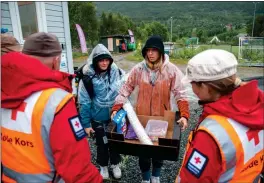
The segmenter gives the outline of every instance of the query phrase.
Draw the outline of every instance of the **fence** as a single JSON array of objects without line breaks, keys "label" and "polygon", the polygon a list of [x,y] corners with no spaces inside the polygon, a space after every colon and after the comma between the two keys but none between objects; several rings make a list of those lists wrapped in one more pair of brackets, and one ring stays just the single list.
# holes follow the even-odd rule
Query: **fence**
[{"label": "fence", "polygon": [[[174,49],[171,54],[171,57],[178,59],[189,59],[200,52],[201,52],[208,49],[220,49],[228,51],[232,53],[239,59],[240,47],[241,46],[237,46],[225,44],[214,44],[204,45],[206,44],[200,45],[190,45],[187,47],[184,46],[179,44],[177,46],[177,43],[174,47]],[[239,60],[240,65],[262,66],[263,66],[264,53],[263,55],[264,46],[260,45],[257,49],[245,49],[243,50],[244,58]],[[257,48],[255,47],[257,46],[253,47],[251,48]],[[246,58],[250,58],[251,59],[246,59]]]},{"label": "fence", "polygon": [[244,65],[260,66],[264,66],[264,37],[240,37],[239,40],[239,46],[238,59],[244,60]]}]

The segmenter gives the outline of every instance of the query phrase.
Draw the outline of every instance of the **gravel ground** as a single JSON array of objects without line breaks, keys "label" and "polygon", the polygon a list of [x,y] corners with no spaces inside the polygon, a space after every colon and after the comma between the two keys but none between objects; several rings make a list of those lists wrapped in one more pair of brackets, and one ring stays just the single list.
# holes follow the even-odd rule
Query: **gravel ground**
[{"label": "gravel ground", "polygon": [[[186,146],[188,136],[191,130],[194,128],[202,111],[195,101],[191,101],[190,107],[191,115],[189,122],[189,128],[182,132],[180,150],[179,159],[177,162],[173,161],[165,161],[161,171],[161,183],[173,183],[178,172],[182,161],[185,150],[185,144]],[[138,163],[138,158],[133,156],[126,155],[122,155],[123,160],[121,164],[122,170],[122,177],[119,181],[112,178],[111,179],[103,181],[107,183],[113,182],[128,183],[137,183],[141,182],[141,175]],[[249,67],[238,67],[238,76],[242,78],[244,77],[259,76],[263,75],[263,68]],[[126,72],[130,70],[137,62],[132,62],[124,59],[127,54],[117,55],[113,57],[118,66],[125,70]],[[95,160],[96,156],[96,147],[93,140],[89,139],[90,147],[91,145],[92,159],[93,163],[99,168]],[[177,65],[181,71],[182,70],[184,74],[185,72],[186,65]],[[78,66],[78,63],[73,64]],[[188,91],[192,90],[189,87]]]},{"label": "gravel ground", "polygon": [[[199,109],[191,110],[190,124],[188,129],[183,132],[182,133],[180,147],[179,160],[175,162],[176,161],[164,161],[164,164],[161,171],[161,183],[174,183],[175,181],[176,176],[178,173],[183,157],[184,154],[188,136],[192,128],[193,129],[194,128],[199,116],[201,112],[201,108],[197,108]],[[141,173],[139,168],[138,159],[137,157],[133,156],[125,155],[121,155],[123,159],[122,162],[121,166],[122,172],[122,178],[119,180],[114,179],[110,172],[111,178],[108,180],[103,181],[106,183],[116,182],[123,183],[137,183],[141,182]],[[96,150],[95,141],[89,139],[92,155],[92,160],[95,165],[99,168],[96,162]]]}]

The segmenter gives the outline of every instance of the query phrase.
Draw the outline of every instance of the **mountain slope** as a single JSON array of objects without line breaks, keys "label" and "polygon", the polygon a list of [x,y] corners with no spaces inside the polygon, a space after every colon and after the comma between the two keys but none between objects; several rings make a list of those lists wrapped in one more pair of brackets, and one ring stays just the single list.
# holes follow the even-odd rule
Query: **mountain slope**
[{"label": "mountain slope", "polygon": [[[173,23],[183,23],[193,25],[206,24],[216,22],[222,24],[226,24],[230,23],[237,24],[245,23],[253,18],[254,6],[253,2],[177,2],[172,2],[95,2],[97,7],[97,11],[100,15],[103,11],[106,12],[118,12],[124,15],[128,16],[137,22],[142,21],[151,21],[156,20],[165,23],[170,21],[170,17],[173,17]],[[262,2],[257,4],[257,11],[262,9],[264,9],[264,3]]]}]

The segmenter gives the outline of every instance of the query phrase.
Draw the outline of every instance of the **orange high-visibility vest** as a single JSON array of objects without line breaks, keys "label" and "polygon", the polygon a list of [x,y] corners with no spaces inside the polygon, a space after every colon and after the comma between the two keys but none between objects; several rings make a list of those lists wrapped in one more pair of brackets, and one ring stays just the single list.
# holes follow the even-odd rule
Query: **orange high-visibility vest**
[{"label": "orange high-visibility vest", "polygon": [[[252,182],[257,183],[260,179],[260,175],[263,168],[264,158],[264,130],[252,130],[245,126],[231,119],[222,116],[214,115],[210,115],[200,123],[197,131],[202,130],[208,133],[214,139],[218,146],[220,151],[222,161],[222,165],[223,169],[219,178],[216,182],[227,182],[231,183],[244,182]],[[185,151],[187,152],[189,148],[189,144],[191,141],[195,132],[192,132],[189,137],[187,146]],[[180,176],[178,176],[175,182],[180,182]]]},{"label": "orange high-visibility vest", "polygon": [[42,91],[36,92],[26,99],[24,101],[17,109],[7,109],[1,108],[2,114],[2,124],[1,128],[2,132],[1,137],[2,145],[3,182],[52,182],[56,175],[54,164],[54,161],[49,141],[49,132],[54,119],[55,114],[72,98],[72,94],[60,89],[53,88]]}]

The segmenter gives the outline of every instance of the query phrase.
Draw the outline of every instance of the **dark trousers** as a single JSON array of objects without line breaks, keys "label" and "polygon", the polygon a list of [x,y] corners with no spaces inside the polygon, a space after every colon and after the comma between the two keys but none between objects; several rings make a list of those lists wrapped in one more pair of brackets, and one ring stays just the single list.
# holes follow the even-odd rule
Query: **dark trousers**
[{"label": "dark trousers", "polygon": [[97,148],[97,163],[101,166],[108,166],[109,159],[110,159],[110,163],[113,165],[120,163],[121,159],[120,155],[108,148],[108,141],[107,137],[105,133],[105,125],[97,122],[92,122],[92,128],[94,129],[95,133],[96,142]]},{"label": "dark trousers", "polygon": [[2,179],[3,175],[3,167],[1,162],[1,182],[3,182],[3,177]]},{"label": "dark trousers", "polygon": [[139,157],[139,163],[140,169],[142,173],[149,171],[150,171],[151,163],[152,161],[153,170],[158,169],[160,169],[161,168],[163,164],[163,160],[151,159],[149,158]]}]

